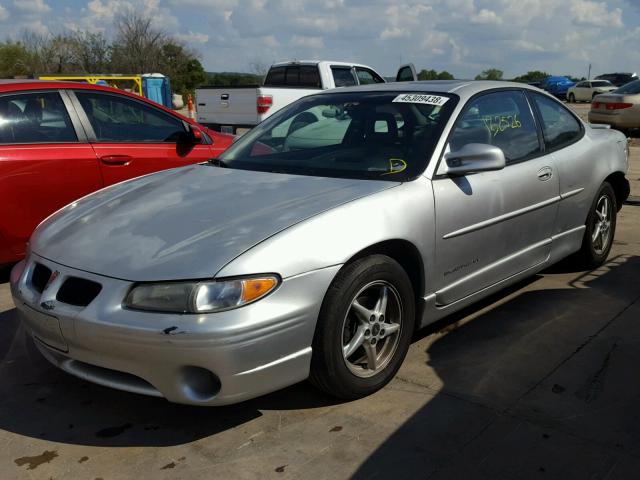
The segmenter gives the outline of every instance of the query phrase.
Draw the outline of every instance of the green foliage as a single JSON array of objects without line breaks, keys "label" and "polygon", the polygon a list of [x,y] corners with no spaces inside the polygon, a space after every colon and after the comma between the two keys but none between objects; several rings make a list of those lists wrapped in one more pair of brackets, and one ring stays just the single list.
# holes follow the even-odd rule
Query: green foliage
[{"label": "green foliage", "polygon": [[12,78],[16,76],[23,76],[29,74],[32,61],[32,56],[25,46],[20,43],[6,42],[4,43],[0,43],[0,78]]},{"label": "green foliage", "polygon": [[524,83],[535,82],[539,82],[545,79],[549,74],[543,71],[534,70],[536,71],[529,71],[525,74],[515,77],[512,81]]},{"label": "green foliage", "polygon": [[206,82],[208,85],[227,86],[239,86],[258,85],[262,83],[262,75],[257,74],[230,72],[207,72],[207,77]]},{"label": "green foliage", "polygon": [[418,74],[418,80],[451,80],[455,77],[450,73],[446,71],[439,72],[439,73],[434,70],[430,70],[422,69]]},{"label": "green foliage", "polygon": [[479,75],[474,78],[477,80],[503,80],[503,71],[495,68],[491,68],[486,70],[485,70]]},{"label": "green foliage", "polygon": [[154,26],[151,18],[134,11],[130,11],[116,18],[115,23],[116,32],[113,41],[109,41],[103,34],[84,31],[71,31],[56,35],[40,35],[26,32],[20,42],[7,41],[0,44],[0,78],[11,78],[17,76],[61,75],[121,74],[162,73],[170,78],[174,92],[182,94],[191,92],[199,85],[206,81],[207,75],[198,58],[198,54],[190,50],[160,29]]}]

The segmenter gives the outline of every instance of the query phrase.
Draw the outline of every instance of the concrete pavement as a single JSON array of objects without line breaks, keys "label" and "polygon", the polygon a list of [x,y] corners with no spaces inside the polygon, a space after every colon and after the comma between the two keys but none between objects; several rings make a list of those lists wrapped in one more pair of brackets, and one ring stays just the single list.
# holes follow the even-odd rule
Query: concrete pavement
[{"label": "concrete pavement", "polygon": [[[640,470],[640,380],[637,372],[640,361],[640,206],[626,205],[620,213],[615,243],[608,264],[593,272],[576,271],[565,262],[428,329],[417,337],[399,374],[389,386],[371,397],[348,403],[337,403],[304,383],[240,405],[220,408],[195,408],[169,404],[163,400],[119,392],[84,382],[49,366],[24,334],[13,309],[6,282],[0,287],[0,479],[30,479],[221,478],[264,479],[305,478],[409,478],[438,479],[479,478],[636,479]],[[633,193],[640,196],[640,147],[633,147],[632,171]]]}]

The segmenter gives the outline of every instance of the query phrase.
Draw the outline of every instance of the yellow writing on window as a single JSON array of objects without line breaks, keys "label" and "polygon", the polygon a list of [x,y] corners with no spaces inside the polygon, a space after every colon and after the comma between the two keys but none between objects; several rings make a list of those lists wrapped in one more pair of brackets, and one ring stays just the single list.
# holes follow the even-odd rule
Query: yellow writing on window
[{"label": "yellow writing on window", "polygon": [[509,129],[517,129],[522,127],[521,123],[518,119],[518,114],[512,115],[500,115],[486,116],[482,117],[483,122],[493,137],[497,136],[500,133],[504,132]]}]

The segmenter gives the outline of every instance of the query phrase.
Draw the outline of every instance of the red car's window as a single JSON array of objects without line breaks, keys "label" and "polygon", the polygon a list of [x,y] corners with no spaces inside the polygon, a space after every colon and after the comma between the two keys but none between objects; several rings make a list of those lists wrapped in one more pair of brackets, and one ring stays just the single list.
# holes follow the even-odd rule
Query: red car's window
[{"label": "red car's window", "polygon": [[25,93],[0,96],[0,143],[7,144],[42,143],[65,143],[77,141],[77,136],[71,122],[65,106],[58,92],[48,92],[44,93]]},{"label": "red car's window", "polygon": [[75,91],[76,95],[80,102],[93,128],[96,138],[100,142],[146,143],[151,142],[179,142],[187,133],[183,122],[162,111],[144,103],[115,95],[81,91]]}]

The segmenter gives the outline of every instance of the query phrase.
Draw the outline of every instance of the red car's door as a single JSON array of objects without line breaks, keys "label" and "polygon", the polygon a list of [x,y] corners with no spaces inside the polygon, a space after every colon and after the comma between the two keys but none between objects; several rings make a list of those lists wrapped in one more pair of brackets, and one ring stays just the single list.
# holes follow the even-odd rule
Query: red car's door
[{"label": "red car's door", "polygon": [[192,142],[185,122],[173,115],[144,101],[113,93],[85,90],[76,90],[75,95],[93,131],[87,133],[99,160],[105,186],[138,176],[161,170],[205,161],[214,156],[212,145]]},{"label": "red car's door", "polygon": [[85,133],[71,108],[72,116],[66,106],[71,106],[69,100],[56,90],[38,92],[10,93],[0,95],[0,239],[4,240],[0,248],[0,264],[16,261],[24,255],[25,245],[34,229],[44,218],[65,205],[103,186],[100,169],[94,151],[86,141]]}]

